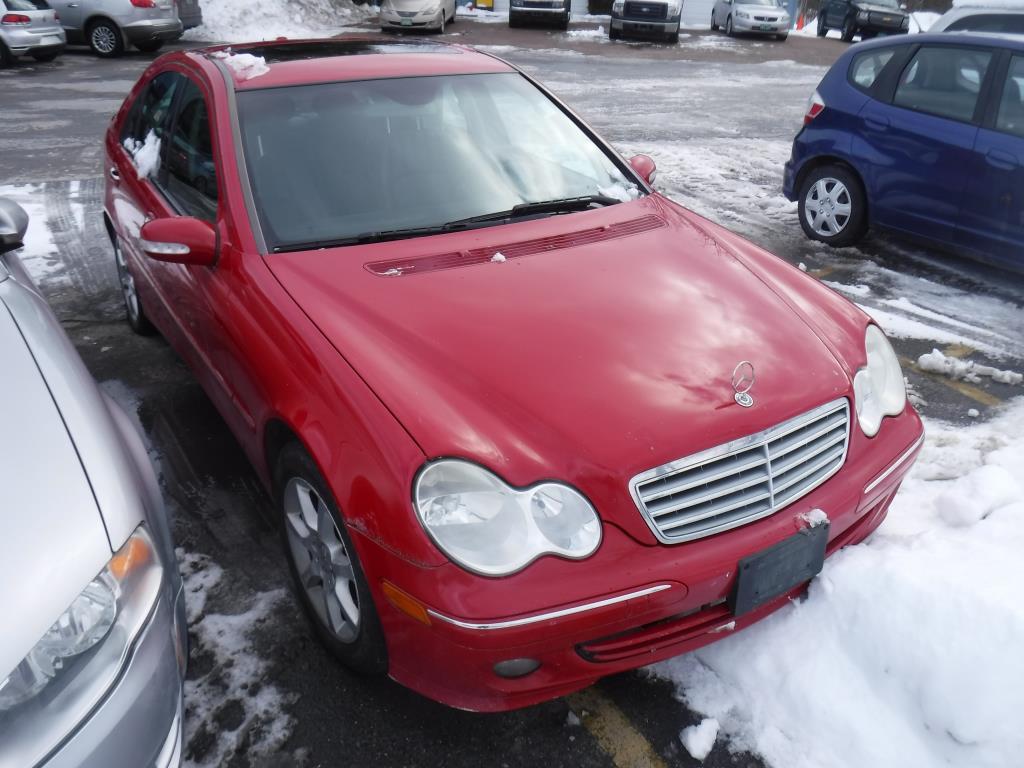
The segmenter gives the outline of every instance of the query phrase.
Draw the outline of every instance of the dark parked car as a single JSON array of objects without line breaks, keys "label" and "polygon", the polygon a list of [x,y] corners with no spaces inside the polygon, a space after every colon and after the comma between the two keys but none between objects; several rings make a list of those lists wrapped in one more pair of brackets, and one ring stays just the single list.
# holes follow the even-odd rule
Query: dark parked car
[{"label": "dark parked car", "polygon": [[570,18],[570,0],[511,0],[509,10],[509,27],[516,27],[530,21],[552,22],[563,31],[568,29]]},{"label": "dark parked car", "polygon": [[800,224],[810,238],[838,246],[855,244],[871,225],[889,228],[1019,271],[1024,265],[1024,38],[977,34],[943,33],[876,41],[855,46],[838,60],[812,95],[802,129],[794,141],[791,158],[785,166],[784,193],[791,200],[798,200]]},{"label": "dark parked car", "polygon": [[202,12],[200,7],[199,0],[178,0],[177,6],[179,19],[182,23],[183,30],[187,30],[196,27],[200,26],[203,22]]},{"label": "dark parked car", "polygon": [[905,11],[906,5],[901,5],[900,0],[822,0],[818,15],[817,32],[819,37],[824,37],[831,28],[841,30],[842,41],[851,42],[858,33],[864,41],[880,34],[900,34],[909,32],[909,16]]}]

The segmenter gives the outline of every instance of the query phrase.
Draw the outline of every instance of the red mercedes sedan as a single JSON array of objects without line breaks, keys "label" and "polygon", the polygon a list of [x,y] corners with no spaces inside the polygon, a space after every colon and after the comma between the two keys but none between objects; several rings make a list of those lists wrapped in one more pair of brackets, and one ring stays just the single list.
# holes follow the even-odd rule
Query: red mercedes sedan
[{"label": "red mercedes sedan", "polygon": [[468,48],[423,41],[347,40],[266,43],[172,53],[156,60],[132,91],[106,134],[106,217],[131,326],[141,333],[158,329],[187,361],[273,494],[297,594],[322,641],[350,668],[384,675],[447,705],[486,712],[521,707],[584,687],[605,675],[684,653],[754,623],[799,593],[830,553],[863,539],[878,525],[923,442],[922,424],[907,399],[899,362],[883,333],[859,309],[796,268],[655,193],[651,158],[624,159],[542,86],[506,62]]}]

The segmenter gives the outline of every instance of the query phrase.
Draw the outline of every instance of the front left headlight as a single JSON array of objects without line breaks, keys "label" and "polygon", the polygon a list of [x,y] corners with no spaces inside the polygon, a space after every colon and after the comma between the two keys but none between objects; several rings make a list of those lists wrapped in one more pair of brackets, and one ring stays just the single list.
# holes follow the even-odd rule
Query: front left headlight
[{"label": "front left headlight", "polygon": [[17,666],[0,683],[0,715],[33,699],[45,688],[53,683],[80,673],[91,673],[102,684],[104,674],[112,682],[116,677],[137,626],[148,614],[162,583],[162,571],[148,533],[140,527],[112,558],[104,568],[79,594]]},{"label": "front left headlight", "polygon": [[614,0],[612,7],[612,12],[616,14],[621,15],[624,11],[624,4],[625,0]]},{"label": "front left headlight", "polygon": [[857,15],[858,21],[869,21],[869,13],[866,11],[860,11]]},{"label": "front left headlight", "polygon": [[737,18],[743,19],[747,20],[751,18],[750,14],[745,12],[740,11],[736,13]]},{"label": "front left headlight", "polygon": [[906,388],[902,370],[895,352],[884,333],[876,325],[868,325],[865,335],[866,366],[857,372],[853,381],[856,412],[860,426],[866,436],[873,437],[879,430],[884,416],[897,416],[904,410],[906,401]]},{"label": "front left headlight", "polygon": [[587,557],[596,551],[602,536],[601,523],[594,509],[583,495],[570,486],[555,482],[543,482],[521,489],[512,487],[490,471],[467,461],[448,459],[429,464],[422,469],[414,483],[414,504],[416,513],[427,532],[442,551],[455,562],[468,570],[487,576],[505,576],[520,570],[544,554],[551,554],[576,560]]}]

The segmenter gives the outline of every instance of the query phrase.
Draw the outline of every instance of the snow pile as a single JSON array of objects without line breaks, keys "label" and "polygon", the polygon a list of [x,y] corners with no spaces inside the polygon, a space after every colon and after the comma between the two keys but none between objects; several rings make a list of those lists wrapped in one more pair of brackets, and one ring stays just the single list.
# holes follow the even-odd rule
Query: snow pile
[{"label": "snow pile", "polygon": [[595,40],[599,42],[608,42],[609,40],[607,32],[604,26],[599,26],[595,28],[578,29],[565,32],[565,36],[573,40]]},{"label": "snow pile", "polygon": [[689,754],[696,760],[703,762],[713,748],[719,729],[719,722],[712,718],[707,718],[697,725],[686,727],[679,735],[680,741]]},{"label": "snow pile", "polygon": [[291,734],[293,720],[283,710],[290,700],[267,680],[267,665],[252,647],[249,636],[270,617],[275,605],[286,596],[283,589],[257,594],[245,612],[230,615],[206,613],[206,604],[211,592],[221,584],[223,571],[206,556],[183,552],[177,552],[185,587],[187,617],[193,636],[190,652],[192,669],[210,667],[208,671],[193,679],[191,672],[185,686],[186,705],[184,767],[201,768],[232,764],[237,760],[260,760],[278,751]]},{"label": "snow pile", "polygon": [[477,22],[486,23],[508,23],[508,13],[501,13],[488,10],[475,8],[467,6],[458,6],[456,10],[458,18],[467,18]]},{"label": "snow pile", "polygon": [[600,195],[613,198],[623,202],[628,202],[636,199],[639,195],[639,191],[636,185],[631,183],[616,182],[606,187],[599,187],[598,191]]},{"label": "snow pile", "polygon": [[213,58],[221,60],[242,80],[250,80],[270,72],[270,68],[267,66],[264,58],[246,53],[234,53],[229,49],[222,51],[218,51],[212,54]]},{"label": "snow pile", "polygon": [[503,254],[499,252],[495,252],[495,254],[491,257],[490,261],[496,263],[502,263],[506,262],[506,258]]},{"label": "snow pile", "polygon": [[829,523],[829,519],[827,513],[820,509],[816,508],[802,514],[798,517],[810,528]]},{"label": "snow pile", "polygon": [[131,157],[139,179],[144,179],[155,173],[159,169],[161,141],[151,129],[142,143],[129,137],[124,140],[123,145]]},{"label": "snow pile", "polygon": [[1024,381],[1024,374],[1006,370],[1000,370],[990,366],[977,364],[970,360],[963,360],[945,355],[936,348],[932,352],[921,355],[917,360],[918,367],[925,371],[942,374],[955,379],[960,379],[974,383],[980,382],[982,377],[989,377],[998,382],[1011,385],[1016,385]]},{"label": "snow pile", "polygon": [[734,750],[753,749],[775,768],[927,768],[931,767],[1000,768],[1020,764],[1024,741],[1019,715],[1024,709],[1024,605],[1019,596],[1024,575],[1024,400],[1017,400],[991,422],[961,428],[929,420],[927,442],[882,527],[867,543],[850,547],[829,559],[804,600],[788,606],[758,624],[694,653],[650,668],[678,682],[679,695],[700,713],[718,719]]},{"label": "snow pile", "polygon": [[347,25],[362,22],[374,13],[370,6],[356,6],[349,0],[216,0],[200,0],[203,19],[202,25],[186,32],[183,39],[196,41],[237,42],[272,40],[282,36],[297,39],[335,36]]}]

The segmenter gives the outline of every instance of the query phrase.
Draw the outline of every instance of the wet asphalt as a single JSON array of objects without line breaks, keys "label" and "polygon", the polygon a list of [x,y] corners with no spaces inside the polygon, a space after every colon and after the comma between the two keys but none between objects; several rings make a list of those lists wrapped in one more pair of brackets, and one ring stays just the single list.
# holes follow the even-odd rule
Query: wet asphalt
[{"label": "wet asphalt", "polygon": [[[869,286],[874,297],[894,300],[905,294],[942,308],[952,291],[968,307],[980,295],[993,310],[975,319],[989,332],[1022,338],[1023,279],[877,235],[855,251],[832,252],[806,242],[791,211],[781,210],[771,195],[810,90],[844,46],[839,41],[793,38],[789,42],[729,41],[718,35],[692,32],[677,46],[609,43],[542,30],[509,30],[502,25],[461,22],[451,28],[451,40],[516,49],[494,49],[546,83],[624,152],[646,151],[660,161],[662,190],[828,281]],[[64,263],[62,278],[42,285],[72,340],[99,382],[119,381],[130,391],[159,468],[181,548],[211,556],[226,574],[207,610],[230,611],[256,594],[290,586],[268,499],[230,433],[183,363],[160,338],[135,337],[125,324],[110,248],[102,229],[101,136],[122,98],[152,57],[136,53],[114,61],[97,60],[84,51],[71,51],[50,65],[26,63],[0,73],[0,184],[32,184],[48,205],[48,224]],[[242,746],[229,765],[386,766],[697,766],[679,745],[679,730],[701,719],[680,702],[673,686],[637,672],[614,676],[596,686],[601,702],[624,715],[629,733],[610,737],[639,739],[650,749],[639,756],[609,748],[599,729],[588,727],[584,699],[561,699],[515,713],[476,716],[439,706],[387,681],[369,681],[352,676],[321,649],[292,601],[284,600],[254,634],[257,651],[270,664],[267,678],[286,693],[293,731],[278,753],[254,763]],[[923,413],[964,421],[969,407],[984,412],[1020,390],[984,381],[967,394],[938,377],[916,372],[911,364],[907,377],[924,400]],[[232,700],[253,692],[226,690],[219,714],[199,728],[186,750],[186,758],[202,763],[214,728],[232,728]],[[704,766],[760,766],[755,756],[730,753],[722,738]],[[193,643],[192,677],[218,674],[199,642]],[[909,363],[933,344],[903,339],[896,348]],[[1021,370],[1023,354],[992,360],[998,367]],[[79,227],[69,203],[83,205],[87,216]],[[584,725],[570,724],[569,711],[584,715]]]}]

